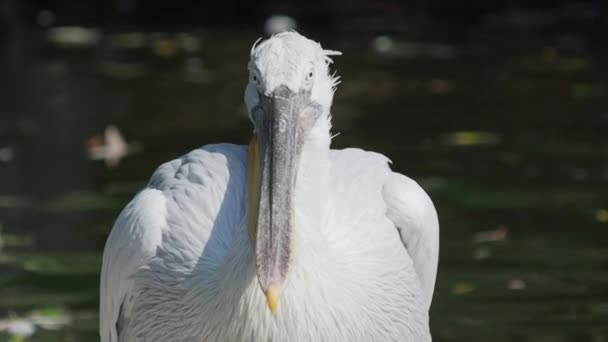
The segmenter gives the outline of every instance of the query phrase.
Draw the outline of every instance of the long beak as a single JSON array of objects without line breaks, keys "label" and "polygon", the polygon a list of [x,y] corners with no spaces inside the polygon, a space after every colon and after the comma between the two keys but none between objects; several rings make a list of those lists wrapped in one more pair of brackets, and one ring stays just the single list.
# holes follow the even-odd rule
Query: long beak
[{"label": "long beak", "polygon": [[251,239],[254,244],[256,259],[256,270],[259,283],[266,296],[270,310],[274,313],[277,309],[279,298],[284,288],[290,265],[292,253],[292,232],[294,227],[293,208],[294,191],[299,161],[305,134],[311,126],[309,117],[317,117],[316,109],[310,113],[310,96],[309,92],[294,93],[285,86],[281,86],[268,96],[261,96],[261,103],[253,114],[258,134],[251,140],[250,149],[248,200],[248,220]]}]

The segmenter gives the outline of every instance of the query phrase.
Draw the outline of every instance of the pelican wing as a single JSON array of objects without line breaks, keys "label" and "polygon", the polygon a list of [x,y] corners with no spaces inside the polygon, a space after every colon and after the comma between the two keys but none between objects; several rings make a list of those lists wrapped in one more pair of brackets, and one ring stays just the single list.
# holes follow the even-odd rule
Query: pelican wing
[{"label": "pelican wing", "polygon": [[[381,154],[351,148],[342,150],[332,150],[332,164],[333,176],[331,180],[332,188],[331,195],[339,199],[332,201],[332,220],[328,226],[333,230],[326,234],[333,234],[341,226],[349,227],[347,234],[340,238],[353,239],[351,232],[361,228],[364,235],[372,226],[376,235],[389,233],[384,239],[401,239],[396,244],[402,243],[410,259],[402,262],[413,264],[412,279],[419,285],[422,292],[424,307],[428,313],[433,294],[437,269],[439,246],[439,225],[436,211],[430,198],[416,182],[409,178],[390,170],[390,160]],[[391,249],[391,244],[384,240],[386,250]],[[382,216],[380,221],[376,215]],[[404,284],[405,287],[413,284]]]},{"label": "pelican wing", "polygon": [[397,173],[390,173],[383,187],[383,195],[387,208],[387,215],[398,229],[401,240],[412,260],[422,288],[424,292],[427,311],[430,307],[434,290],[438,262],[439,246],[439,224],[436,210],[431,200],[424,190],[412,179]]},{"label": "pelican wing", "polygon": [[246,147],[230,144],[206,145],[180,158],[164,164],[155,171],[147,187],[138,194],[120,214],[108,238],[104,251],[100,287],[100,334],[102,342],[117,342],[136,334],[132,325],[141,313],[135,312],[141,285],[150,277],[162,276],[166,273],[157,274],[159,265],[173,267],[172,262],[184,268],[193,268],[198,261],[214,227],[219,226],[216,246],[211,246],[215,256],[223,250],[222,242],[228,241],[236,226],[244,216],[244,205],[247,152]]},{"label": "pelican wing", "polygon": [[119,342],[119,328],[129,314],[132,299],[134,295],[132,291],[134,283],[133,275],[142,267],[152,259],[162,239],[162,232],[166,226],[166,198],[160,190],[148,188],[138,194],[121,213],[116,222],[108,239],[104,250],[100,289],[100,336],[102,342]]}]

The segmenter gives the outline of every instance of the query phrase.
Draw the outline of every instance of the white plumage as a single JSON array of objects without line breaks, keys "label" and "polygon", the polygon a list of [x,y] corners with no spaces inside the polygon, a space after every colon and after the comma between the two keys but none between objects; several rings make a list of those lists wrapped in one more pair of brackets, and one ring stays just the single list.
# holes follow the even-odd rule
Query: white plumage
[{"label": "white plumage", "polygon": [[[262,271],[256,267],[256,247],[252,244],[248,222],[248,176],[252,164],[247,147],[229,144],[207,145],[161,166],[153,175],[148,186],[137,195],[119,216],[106,244],[101,279],[100,333],[102,342],[142,341],[430,341],[428,314],[434,287],[438,254],[438,221],[432,202],[422,189],[411,179],[390,171],[387,158],[379,154],[356,149],[330,150],[329,112],[329,107],[308,132],[298,161],[293,193],[292,222],[289,269],[280,297],[280,305],[273,315],[256,278]],[[307,40],[295,32],[279,34],[269,40]],[[326,70],[324,76],[317,75],[315,82],[331,82]]]}]

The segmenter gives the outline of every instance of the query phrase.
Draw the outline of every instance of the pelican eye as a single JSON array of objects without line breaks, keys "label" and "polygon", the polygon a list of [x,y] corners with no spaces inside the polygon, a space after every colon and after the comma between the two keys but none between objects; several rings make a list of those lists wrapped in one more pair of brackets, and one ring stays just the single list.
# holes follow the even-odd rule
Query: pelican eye
[{"label": "pelican eye", "polygon": [[314,72],[313,70],[309,70],[309,71],[306,75],[304,82],[304,84],[305,88],[310,89],[314,80]]},{"label": "pelican eye", "polygon": [[260,76],[259,76],[257,71],[252,71],[251,74],[250,78],[252,83],[256,86],[260,86],[261,82],[261,80]]}]

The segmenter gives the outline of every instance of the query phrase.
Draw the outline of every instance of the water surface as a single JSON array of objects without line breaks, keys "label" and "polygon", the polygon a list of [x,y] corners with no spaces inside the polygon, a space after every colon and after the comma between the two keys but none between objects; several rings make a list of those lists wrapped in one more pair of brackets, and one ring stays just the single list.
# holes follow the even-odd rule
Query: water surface
[{"label": "water surface", "polygon": [[[431,318],[434,341],[608,341],[608,170],[608,85],[604,54],[587,49],[572,51],[556,43],[551,37],[538,36],[523,43],[517,39],[480,38],[468,43],[444,43],[391,36],[389,48],[374,51],[374,36],[348,35],[323,37],[327,47],[345,52],[334,60],[343,81],[336,96],[334,110],[335,148],[355,146],[384,153],[392,160],[394,169],[416,179],[429,192],[437,207],[441,224],[441,259]],[[158,165],[210,142],[247,143],[251,130],[242,101],[249,47],[257,36],[250,32],[198,32],[118,35],[102,32],[102,40],[92,45],[62,45],[38,35],[32,48],[17,40],[7,42],[0,86],[0,226],[4,246],[0,254],[0,317],[28,318],[35,312],[60,322],[50,329],[39,326],[31,341],[97,341],[98,279],[103,245],[116,216],[136,191],[141,188]],[[117,168],[107,168],[103,161],[89,161],[87,150],[108,125],[117,125],[127,140],[144,148],[121,160]]]}]

